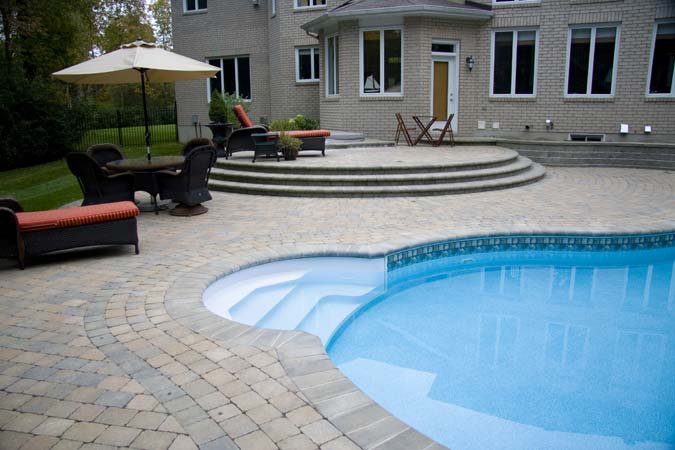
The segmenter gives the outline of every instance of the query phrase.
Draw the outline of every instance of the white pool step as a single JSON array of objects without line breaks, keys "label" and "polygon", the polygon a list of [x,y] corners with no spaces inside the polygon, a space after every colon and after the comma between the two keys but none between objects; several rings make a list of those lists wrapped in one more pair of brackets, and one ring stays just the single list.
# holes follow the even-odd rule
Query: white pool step
[{"label": "white pool step", "polygon": [[309,285],[304,284],[290,292],[267,313],[256,325],[263,328],[280,329],[297,329],[304,319],[323,298],[331,296],[338,296],[359,297],[365,295],[374,288],[371,286],[357,285],[335,284]]},{"label": "white pool step", "polygon": [[262,319],[269,310],[273,308],[281,301],[295,288],[296,284],[282,284],[280,285],[268,286],[254,290],[231,308],[230,313],[234,319],[243,323],[256,323]]}]

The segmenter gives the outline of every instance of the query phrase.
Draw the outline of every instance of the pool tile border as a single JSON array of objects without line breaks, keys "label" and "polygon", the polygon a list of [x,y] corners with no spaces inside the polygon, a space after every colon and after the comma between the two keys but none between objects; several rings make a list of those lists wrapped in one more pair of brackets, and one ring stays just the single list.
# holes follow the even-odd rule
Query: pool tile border
[{"label": "pool tile border", "polygon": [[421,261],[427,261],[456,254],[495,251],[526,245],[533,249],[560,249],[577,248],[589,250],[602,250],[663,247],[675,244],[675,231],[654,231],[650,234],[586,233],[556,235],[542,231],[535,234],[514,233],[510,234],[496,232],[489,234],[457,236],[425,236],[416,243],[396,241],[370,246],[319,245],[277,246],[268,251],[253,252],[244,257],[208,263],[193,270],[174,282],[165,294],[165,307],[171,317],[188,328],[223,344],[227,347],[242,345],[253,346],[265,351],[274,350],[287,374],[298,390],[330,423],[361,447],[370,449],[403,448],[410,450],[436,450],[445,448],[397,419],[372,400],[338,370],[328,356],[319,338],[301,331],[285,331],[265,329],[241,324],[215,315],[203,305],[202,296],[206,288],[219,278],[249,267],[279,260],[323,256],[386,257],[388,270],[394,271]]}]

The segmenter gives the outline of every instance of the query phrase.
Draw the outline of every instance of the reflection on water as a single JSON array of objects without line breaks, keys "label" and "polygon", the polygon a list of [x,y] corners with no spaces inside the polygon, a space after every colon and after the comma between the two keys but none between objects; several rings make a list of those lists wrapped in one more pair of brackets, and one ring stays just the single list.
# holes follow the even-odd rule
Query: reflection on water
[{"label": "reflection on water", "polygon": [[335,363],[357,384],[382,405],[414,427],[456,450],[481,449],[675,449],[675,249],[614,254],[594,253],[565,254],[528,252],[510,254],[506,265],[493,254],[464,266],[451,259],[390,286],[386,298],[361,312],[340,331],[328,350]]}]

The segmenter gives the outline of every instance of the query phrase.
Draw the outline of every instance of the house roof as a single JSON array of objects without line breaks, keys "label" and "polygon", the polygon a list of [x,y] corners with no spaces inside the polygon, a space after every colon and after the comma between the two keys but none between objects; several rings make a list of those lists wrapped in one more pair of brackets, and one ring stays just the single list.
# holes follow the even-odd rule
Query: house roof
[{"label": "house roof", "polygon": [[470,1],[452,0],[349,0],[344,3],[330,10],[325,14],[303,25],[304,30],[310,32],[316,32],[341,20],[350,19],[372,15],[424,15],[472,20],[487,20],[492,17],[491,7]]}]

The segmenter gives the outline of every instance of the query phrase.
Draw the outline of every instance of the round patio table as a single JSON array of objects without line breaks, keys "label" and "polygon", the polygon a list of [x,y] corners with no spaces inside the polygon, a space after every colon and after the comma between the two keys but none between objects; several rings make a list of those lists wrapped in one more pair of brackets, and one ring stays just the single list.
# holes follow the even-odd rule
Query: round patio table
[{"label": "round patio table", "polygon": [[110,162],[106,164],[106,168],[112,171],[119,172],[131,171],[132,172],[153,172],[159,170],[170,168],[181,168],[184,164],[185,157],[178,155],[169,155],[167,156],[158,156],[154,157],[150,160],[144,157],[142,158],[129,158]]},{"label": "round patio table", "polygon": [[131,158],[113,161],[106,164],[106,168],[114,172],[130,172],[134,173],[135,179],[135,191],[144,191],[150,193],[152,200],[152,205],[151,209],[139,207],[142,211],[153,211],[157,214],[160,209],[166,209],[167,205],[159,205],[156,198],[160,191],[155,176],[155,172],[166,169],[178,169],[183,167],[185,160],[184,156],[176,155],[169,155],[167,156],[157,156],[148,161],[146,157],[140,158]]}]

